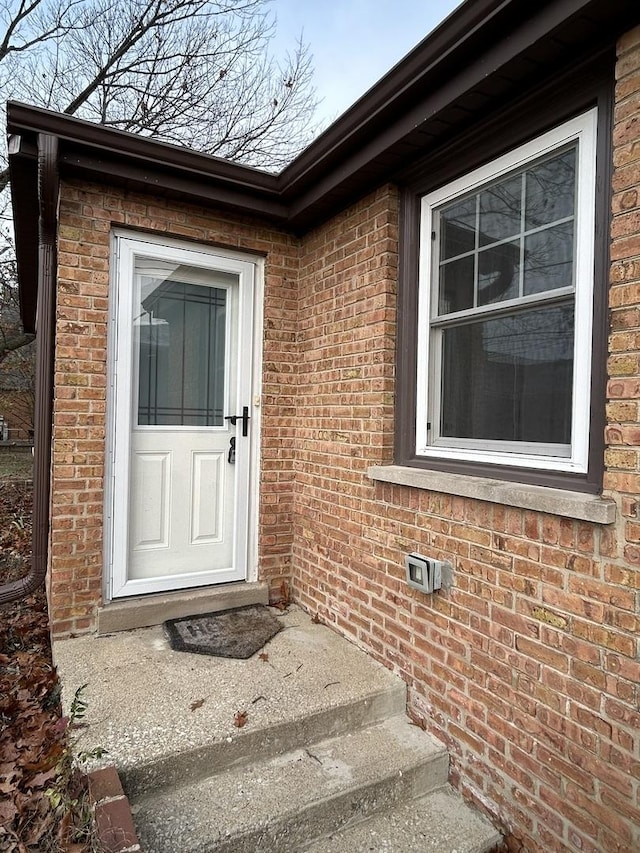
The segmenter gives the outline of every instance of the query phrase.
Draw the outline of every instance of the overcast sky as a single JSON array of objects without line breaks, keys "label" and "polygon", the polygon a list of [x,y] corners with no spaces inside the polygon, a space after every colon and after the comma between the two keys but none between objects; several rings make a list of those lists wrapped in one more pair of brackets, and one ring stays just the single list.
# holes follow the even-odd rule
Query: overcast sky
[{"label": "overcast sky", "polygon": [[301,32],[312,53],[318,95],[322,100],[318,113],[319,118],[332,120],[349,107],[430,32],[459,4],[459,0],[273,0],[272,8],[278,18],[277,37],[274,47],[278,54],[294,45]]}]

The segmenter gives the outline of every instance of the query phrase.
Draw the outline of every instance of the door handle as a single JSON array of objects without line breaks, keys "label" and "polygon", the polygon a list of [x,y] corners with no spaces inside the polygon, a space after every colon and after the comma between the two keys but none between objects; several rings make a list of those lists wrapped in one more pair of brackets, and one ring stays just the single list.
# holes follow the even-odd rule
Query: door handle
[{"label": "door handle", "polygon": [[239,418],[242,422],[242,436],[246,437],[248,434],[249,408],[250,407],[244,405],[242,415],[225,416],[224,419],[230,421],[231,424],[235,426]]},{"label": "door handle", "polygon": [[230,441],[230,445],[228,453],[228,464],[235,464],[236,448],[236,440],[235,436],[231,436]]}]

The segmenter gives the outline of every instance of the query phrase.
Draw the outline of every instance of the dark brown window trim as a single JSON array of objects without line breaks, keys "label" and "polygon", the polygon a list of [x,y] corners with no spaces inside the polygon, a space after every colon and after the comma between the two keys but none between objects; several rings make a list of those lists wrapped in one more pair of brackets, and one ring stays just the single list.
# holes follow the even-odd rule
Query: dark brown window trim
[{"label": "dark brown window trim", "polygon": [[[608,303],[610,201],[615,52],[609,47],[596,57],[567,73],[524,95],[517,103],[508,105],[425,158],[404,175],[400,211],[400,241],[398,310],[395,465],[405,466],[597,494],[601,492],[604,469],[604,444]],[[417,367],[417,316],[420,201],[422,196],[575,116],[594,105],[598,107],[594,292],[594,325],[592,351],[592,385],[588,471],[586,475],[529,469],[513,466],[441,460],[416,456],[415,450],[416,373]]]}]

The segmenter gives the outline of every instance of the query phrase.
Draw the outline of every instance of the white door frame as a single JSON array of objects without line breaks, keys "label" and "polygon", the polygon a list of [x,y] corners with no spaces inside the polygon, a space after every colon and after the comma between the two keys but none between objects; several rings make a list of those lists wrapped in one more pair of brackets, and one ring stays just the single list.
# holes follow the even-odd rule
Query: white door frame
[{"label": "white door frame", "polygon": [[248,373],[248,387],[238,388],[237,399],[229,403],[237,414],[245,404],[250,406],[248,452],[236,455],[237,484],[236,493],[237,534],[234,546],[234,565],[244,565],[244,580],[257,579],[261,369],[262,365],[262,328],[264,259],[258,256],[116,228],[112,233],[109,330],[108,341],[108,378],[104,534],[105,552],[104,593],[105,599],[216,583],[199,575],[182,575],[177,585],[175,576],[152,583],[127,580],[128,532],[127,527],[129,492],[129,462],[132,380],[132,348],[119,338],[119,315],[124,316],[132,297],[134,260],[138,256],[163,259],[237,273],[240,281],[239,303],[244,300],[245,310],[241,311],[238,332],[238,357],[245,359],[244,371]]}]

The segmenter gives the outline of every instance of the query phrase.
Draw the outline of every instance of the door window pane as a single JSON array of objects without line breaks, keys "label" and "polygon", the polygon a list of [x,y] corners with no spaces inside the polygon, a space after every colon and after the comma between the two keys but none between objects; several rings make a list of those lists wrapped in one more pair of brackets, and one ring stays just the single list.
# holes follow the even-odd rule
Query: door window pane
[{"label": "door window pane", "polygon": [[139,277],[139,300],[134,322],[134,345],[138,359],[137,425],[190,426],[223,426],[224,417],[227,288],[193,282],[203,278],[202,271],[183,269],[174,270],[169,276],[144,274]]},{"label": "door window pane", "polygon": [[572,303],[559,306],[524,310],[510,316],[480,321],[445,329],[443,333],[441,435],[446,437],[559,444],[569,444],[571,439],[574,315]]}]

